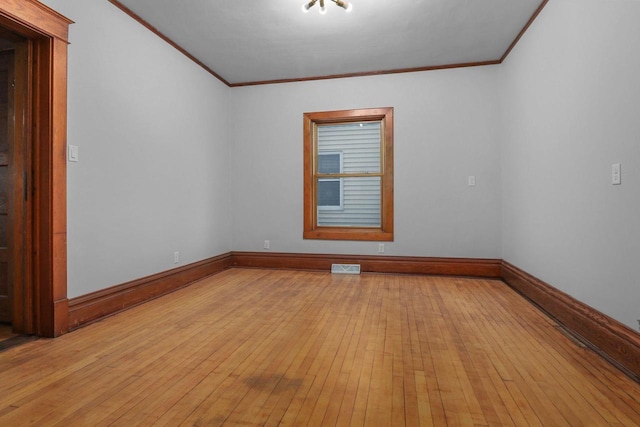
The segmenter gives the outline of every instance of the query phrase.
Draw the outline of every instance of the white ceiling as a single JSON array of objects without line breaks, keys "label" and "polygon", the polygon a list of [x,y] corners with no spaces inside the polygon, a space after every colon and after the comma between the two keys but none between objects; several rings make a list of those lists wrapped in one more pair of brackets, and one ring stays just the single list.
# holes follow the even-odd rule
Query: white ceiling
[{"label": "white ceiling", "polygon": [[265,81],[305,79],[336,75],[383,72],[500,60],[544,0],[353,0],[353,12],[347,13],[330,0],[326,0],[327,14],[319,15],[319,2],[305,15],[301,10],[302,0],[111,0],[116,4],[122,5],[201,62],[231,85]]}]

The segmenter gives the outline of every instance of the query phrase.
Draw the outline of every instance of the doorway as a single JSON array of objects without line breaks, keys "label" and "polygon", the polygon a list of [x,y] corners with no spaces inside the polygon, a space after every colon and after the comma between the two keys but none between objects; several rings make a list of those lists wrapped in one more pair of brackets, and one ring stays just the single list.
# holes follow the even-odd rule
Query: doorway
[{"label": "doorway", "polygon": [[[13,332],[53,338],[68,331],[68,306],[66,282],[66,97],[68,26],[73,22],[36,0],[3,0],[0,4],[0,38],[9,44],[7,51],[14,47],[12,71],[8,68],[6,73],[13,72],[6,95],[9,115],[6,121],[7,134],[16,138],[6,138],[6,214],[3,220],[0,206],[0,247],[5,247],[4,256],[0,248],[0,276],[5,275],[8,281],[0,287],[2,292],[6,292],[7,311]],[[2,242],[2,233],[6,233],[6,241]],[[0,205],[4,202],[0,189]],[[0,186],[3,181],[0,169]],[[3,156],[0,148],[0,164]]]},{"label": "doorway", "polygon": [[11,229],[9,214],[10,209],[9,202],[9,138],[9,123],[12,104],[10,83],[13,79],[14,66],[13,64],[15,56],[13,44],[7,40],[0,38],[0,324],[3,330],[12,323],[13,303],[12,281],[9,277],[9,250],[8,235]]},{"label": "doorway", "polygon": [[28,45],[27,40],[5,29],[0,29],[0,330],[5,337],[8,332],[32,333],[27,327],[30,323],[23,317],[31,313],[26,306],[31,306],[33,302],[25,298],[25,290],[33,287],[29,280],[26,252],[32,233],[28,226],[30,222],[28,216],[31,195],[28,190],[28,179],[32,175],[30,157],[31,150],[28,130],[30,105],[28,99]]}]

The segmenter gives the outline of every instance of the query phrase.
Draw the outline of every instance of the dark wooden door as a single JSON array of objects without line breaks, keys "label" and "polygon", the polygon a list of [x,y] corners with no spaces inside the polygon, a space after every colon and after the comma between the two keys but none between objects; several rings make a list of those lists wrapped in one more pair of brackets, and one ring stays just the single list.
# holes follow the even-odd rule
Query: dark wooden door
[{"label": "dark wooden door", "polygon": [[11,323],[13,308],[13,287],[9,275],[9,262],[10,258],[9,235],[12,231],[10,227],[10,209],[9,202],[12,189],[10,175],[10,147],[13,142],[13,132],[10,132],[13,106],[12,85],[13,87],[14,51],[9,51],[0,52],[0,322]]}]

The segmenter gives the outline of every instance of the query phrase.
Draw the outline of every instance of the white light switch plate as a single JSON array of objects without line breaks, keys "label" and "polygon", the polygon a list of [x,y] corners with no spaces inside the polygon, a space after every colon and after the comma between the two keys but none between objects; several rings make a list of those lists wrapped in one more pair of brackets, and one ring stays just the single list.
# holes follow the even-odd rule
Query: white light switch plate
[{"label": "white light switch plate", "polygon": [[611,173],[611,183],[614,185],[620,185],[621,183],[621,164],[619,163],[614,163],[616,164],[612,164]]},{"label": "white light switch plate", "polygon": [[70,145],[68,145],[68,160],[71,162],[78,162],[79,159],[78,146]]}]

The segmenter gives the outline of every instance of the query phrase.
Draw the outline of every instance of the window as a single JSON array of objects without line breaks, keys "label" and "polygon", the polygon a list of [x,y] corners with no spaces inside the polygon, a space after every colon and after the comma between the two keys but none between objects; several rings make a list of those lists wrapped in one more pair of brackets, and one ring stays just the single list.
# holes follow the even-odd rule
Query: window
[{"label": "window", "polygon": [[393,241],[393,108],[380,108],[375,109],[349,110],[312,113],[304,113],[304,239],[362,240]]}]

